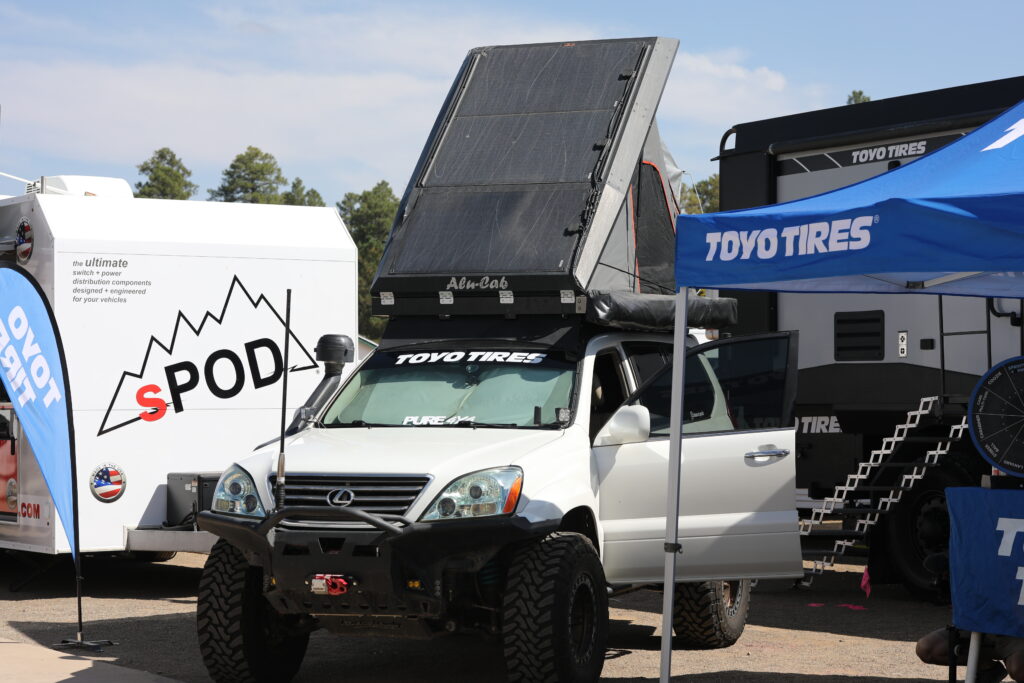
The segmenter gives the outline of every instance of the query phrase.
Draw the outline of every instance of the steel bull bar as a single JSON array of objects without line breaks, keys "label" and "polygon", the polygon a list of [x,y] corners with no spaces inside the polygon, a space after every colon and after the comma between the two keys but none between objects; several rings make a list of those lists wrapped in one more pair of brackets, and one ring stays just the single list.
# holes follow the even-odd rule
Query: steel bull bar
[{"label": "steel bull bar", "polygon": [[[278,509],[262,520],[254,520],[208,511],[199,512],[197,522],[199,528],[222,538],[241,550],[250,552],[262,558],[264,569],[270,569],[273,546],[270,534],[283,520],[291,519],[363,522],[381,531],[389,537],[396,538],[402,536],[412,524],[411,520],[400,515],[388,514],[373,515],[361,510],[339,507],[294,506]],[[400,522],[404,527],[395,524]]]}]

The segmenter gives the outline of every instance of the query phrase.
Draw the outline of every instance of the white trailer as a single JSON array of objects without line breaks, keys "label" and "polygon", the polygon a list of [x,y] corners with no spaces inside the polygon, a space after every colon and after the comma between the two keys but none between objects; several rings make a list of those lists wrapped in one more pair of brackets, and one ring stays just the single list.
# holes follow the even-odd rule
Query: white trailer
[{"label": "white trailer", "polygon": [[[125,180],[63,176],[33,183],[25,196],[0,199],[0,246],[40,284],[55,314],[66,357],[75,431],[81,552],[207,550],[214,538],[193,528],[187,518],[168,518],[168,499],[202,498],[204,481],[195,477],[171,478],[175,490],[168,491],[168,474],[210,472],[213,480],[244,451],[275,437],[280,427],[286,289],[292,289],[289,355],[289,412],[301,405],[323,377],[312,350],[324,332],[357,334],[357,282],[356,249],[337,212],[331,208],[136,199]],[[71,551],[30,445],[21,432],[10,403],[0,404],[0,415],[10,422],[7,435],[0,419],[0,548],[55,554]]]}]

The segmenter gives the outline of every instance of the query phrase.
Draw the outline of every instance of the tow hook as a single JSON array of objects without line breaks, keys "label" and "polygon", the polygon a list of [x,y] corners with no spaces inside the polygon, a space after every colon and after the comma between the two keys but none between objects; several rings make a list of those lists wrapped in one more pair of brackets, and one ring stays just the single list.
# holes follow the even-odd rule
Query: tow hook
[{"label": "tow hook", "polygon": [[356,585],[356,581],[352,577],[339,574],[314,574],[309,583],[311,592],[315,594],[337,596],[342,595],[348,592],[350,586]]}]

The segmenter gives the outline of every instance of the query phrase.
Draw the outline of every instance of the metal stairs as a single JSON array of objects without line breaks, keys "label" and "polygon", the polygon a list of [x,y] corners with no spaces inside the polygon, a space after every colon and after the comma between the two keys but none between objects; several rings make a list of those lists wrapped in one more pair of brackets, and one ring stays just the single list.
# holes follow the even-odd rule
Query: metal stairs
[{"label": "metal stairs", "polygon": [[[912,489],[941,458],[949,453],[952,444],[960,440],[968,426],[966,414],[959,421],[949,426],[948,433],[922,434],[929,427],[941,425],[937,417],[941,404],[939,396],[921,397],[918,408],[907,412],[906,421],[896,426],[893,435],[882,440],[881,447],[871,452],[867,459],[859,463],[856,470],[847,475],[845,483],[836,486],[832,495],[823,499],[820,505],[813,509],[810,518],[800,520],[800,536],[835,538],[831,550],[804,550],[804,557],[814,565],[806,570],[801,585],[810,586],[814,577],[833,567],[839,558],[851,551],[863,539],[880,518],[900,502],[904,492]],[[856,518],[854,529],[823,529],[826,518],[837,515]],[[921,444],[925,450],[922,456],[919,448],[912,459],[897,460],[896,456],[910,444]],[[861,500],[871,500],[869,508],[855,506]]]}]

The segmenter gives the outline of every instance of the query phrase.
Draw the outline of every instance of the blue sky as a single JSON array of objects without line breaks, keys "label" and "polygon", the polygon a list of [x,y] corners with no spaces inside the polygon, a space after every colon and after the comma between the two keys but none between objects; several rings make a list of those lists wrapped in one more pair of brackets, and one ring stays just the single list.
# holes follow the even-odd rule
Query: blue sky
[{"label": "blue sky", "polygon": [[[451,81],[468,49],[481,45],[655,35],[674,36],[682,42],[659,112],[662,134],[680,165],[698,179],[715,171],[714,157],[723,132],[736,123],[844,104],[851,89],[862,89],[874,99],[1024,74],[1024,2],[894,0],[737,2],[589,2],[524,1],[508,4],[472,2],[53,2],[32,4],[0,2],[0,171],[30,178],[61,173],[116,176],[138,181],[136,166],[159,147],[170,146],[191,168],[203,199],[235,155],[251,144],[275,155],[288,179],[299,176],[330,202],[386,179],[401,193]],[[20,185],[0,178],[0,194],[19,194]]]}]

